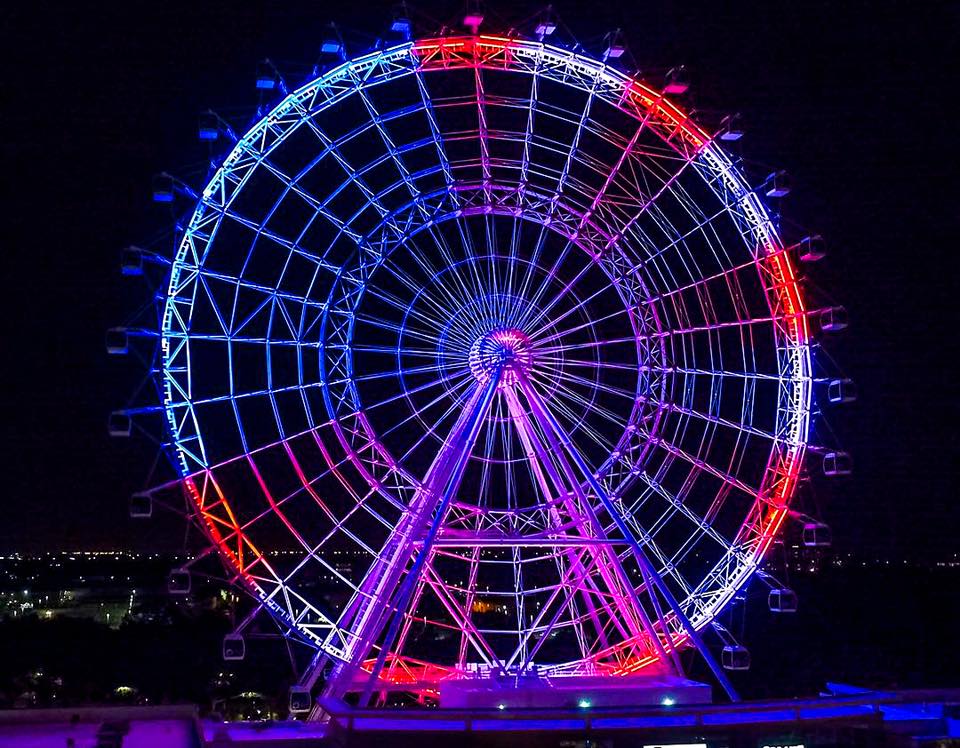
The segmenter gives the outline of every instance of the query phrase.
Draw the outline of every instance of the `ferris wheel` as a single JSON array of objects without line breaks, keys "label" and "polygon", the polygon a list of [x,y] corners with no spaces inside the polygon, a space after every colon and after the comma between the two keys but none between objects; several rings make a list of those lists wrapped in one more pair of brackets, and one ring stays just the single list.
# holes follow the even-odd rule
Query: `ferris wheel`
[{"label": "ferris wheel", "polygon": [[[205,534],[235,580],[288,632],[317,652],[302,685],[336,696],[393,689],[431,695],[446,681],[483,676],[624,676],[681,671],[680,651],[695,646],[725,689],[735,695],[723,668],[737,667],[740,647],[727,638],[717,616],[757,570],[791,509],[807,450],[813,398],[810,313],[796,275],[797,246],[784,244],[763,200],[788,190],[781,172],[752,188],[724,147],[740,135],[731,125],[710,133],[671,100],[687,86],[681,70],[656,89],[614,67],[620,43],[611,36],[600,59],[550,43],[542,23],[534,39],[469,34],[402,42],[344,61],[287,94],[239,139],[199,195],[170,267],[159,332],[162,411],[179,477]],[[710,629],[726,644],[719,663],[704,638]],[[262,71],[257,86],[271,91],[281,84],[272,68]],[[819,324],[842,327],[842,308],[830,308]],[[835,472],[847,469],[845,453],[831,453]],[[172,180],[154,194],[173,198]]]}]

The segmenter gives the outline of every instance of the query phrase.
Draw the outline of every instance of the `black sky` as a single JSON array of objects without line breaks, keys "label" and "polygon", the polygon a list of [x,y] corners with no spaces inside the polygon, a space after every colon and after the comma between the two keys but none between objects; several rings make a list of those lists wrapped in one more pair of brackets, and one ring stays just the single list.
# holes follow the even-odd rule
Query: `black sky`
[{"label": "black sky", "polygon": [[[860,385],[860,402],[828,417],[856,459],[856,476],[824,492],[823,514],[834,526],[839,548],[911,556],[959,551],[957,332],[957,197],[955,119],[958,4],[930,2],[677,3],[568,0],[558,5],[564,20],[586,40],[621,26],[642,70],[686,64],[694,75],[693,107],[743,112],[748,128],[744,151],[751,161],[788,168],[797,182],[785,218],[828,237],[832,256],[813,271],[815,291],[850,308],[850,332],[831,344],[831,352]],[[328,19],[375,34],[385,26],[392,3],[108,2],[95,3],[7,3],[0,12],[5,73],[0,78],[4,191],[2,355],[4,378],[0,446],[5,474],[0,551],[54,548],[179,547],[176,525],[132,525],[127,518],[127,495],[139,486],[148,467],[149,447],[108,439],[105,414],[126,401],[127,376],[103,351],[104,329],[124,322],[140,289],[119,277],[119,248],[152,237],[162,226],[162,216],[149,202],[150,175],[163,169],[187,175],[204,154],[195,138],[196,114],[207,107],[242,118],[257,104],[252,81],[256,63],[264,57],[307,71],[314,59]],[[451,19],[457,6],[426,3],[433,16]]]}]

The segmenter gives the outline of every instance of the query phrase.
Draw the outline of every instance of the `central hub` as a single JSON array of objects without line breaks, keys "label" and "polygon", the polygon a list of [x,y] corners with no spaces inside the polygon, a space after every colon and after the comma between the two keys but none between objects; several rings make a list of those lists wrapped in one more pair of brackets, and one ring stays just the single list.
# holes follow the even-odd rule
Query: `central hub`
[{"label": "central hub", "polygon": [[524,333],[516,329],[506,328],[493,330],[476,340],[469,351],[469,364],[474,377],[482,384],[487,383],[498,366],[502,368],[500,387],[511,386],[516,383],[519,371],[528,372],[532,359],[531,343]]}]

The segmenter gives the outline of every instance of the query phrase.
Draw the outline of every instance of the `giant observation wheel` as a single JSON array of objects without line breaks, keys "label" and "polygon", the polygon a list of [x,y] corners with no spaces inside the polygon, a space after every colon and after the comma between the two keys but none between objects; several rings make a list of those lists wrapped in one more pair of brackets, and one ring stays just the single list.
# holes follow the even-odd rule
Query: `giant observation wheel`
[{"label": "giant observation wheel", "polygon": [[541,42],[473,34],[402,43],[345,62],[290,94],[239,139],[200,196],[172,264],[162,323],[161,381],[166,419],[178,469],[206,533],[233,575],[286,630],[317,649],[313,680],[324,670],[329,694],[390,685],[432,694],[444,680],[487,674],[624,675],[679,670],[678,650],[697,645],[722,679],[700,636],[757,568],[787,514],[804,458],[811,410],[811,359],[804,302],[791,261],[764,206],[713,134],[702,129],[666,95],[593,58]]}]

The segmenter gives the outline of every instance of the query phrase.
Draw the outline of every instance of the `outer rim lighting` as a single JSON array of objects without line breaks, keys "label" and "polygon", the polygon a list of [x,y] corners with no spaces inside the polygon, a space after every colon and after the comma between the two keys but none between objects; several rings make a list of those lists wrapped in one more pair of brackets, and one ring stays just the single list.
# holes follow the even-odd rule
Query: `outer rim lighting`
[{"label": "outer rim lighting", "polygon": [[[306,434],[332,465],[338,459],[330,455],[334,444],[372,488],[371,496],[384,499],[380,514],[401,510],[422,476],[414,475],[376,429],[373,417],[365,409],[356,384],[338,386],[337,381],[351,382],[363,376],[354,346],[359,306],[379,288],[373,272],[385,273],[386,261],[376,260],[362,270],[371,277],[352,296],[349,287],[356,275],[348,263],[330,269],[314,258],[318,270],[337,274],[331,292],[319,298],[294,294],[281,283],[265,289],[241,274],[233,276],[217,267],[229,227],[237,223],[257,237],[247,250],[246,264],[266,245],[275,252],[302,259],[303,252],[297,243],[273,231],[271,219],[284,197],[262,221],[236,220],[245,190],[259,174],[269,173],[283,188],[283,194],[307,201],[321,221],[336,226],[339,237],[381,252],[381,257],[440,231],[445,222],[473,220],[483,216],[509,216],[533,224],[549,225],[549,230],[585,246],[606,247],[615,260],[625,263],[628,255],[617,248],[635,243],[629,251],[639,251],[638,222],[627,223],[612,233],[603,234],[602,213],[609,224],[617,218],[613,207],[603,205],[600,191],[594,206],[576,206],[562,188],[554,195],[540,196],[533,187],[518,189],[498,171],[503,164],[488,153],[480,156],[477,165],[446,161],[443,151],[444,138],[455,140],[449,133],[432,132],[432,141],[440,144],[435,172],[449,176],[447,186],[434,193],[420,192],[392,210],[374,210],[376,222],[362,211],[378,206],[379,193],[356,186],[367,179],[365,171],[355,170],[340,188],[345,195],[348,188],[366,195],[367,204],[355,213],[337,214],[333,198],[328,203],[312,202],[274,162],[281,149],[297,132],[306,133],[319,115],[355,96],[373,108],[377,88],[404,81],[420,88],[425,103],[420,108],[432,128],[437,127],[423,81],[457,70],[473,71],[478,82],[489,71],[527,76],[531,80],[566,86],[624,114],[645,133],[660,138],[666,161],[679,162],[701,177],[714,196],[721,199],[749,248],[750,256],[744,267],[754,274],[755,295],[743,304],[766,305],[766,316],[750,311],[750,316],[729,325],[737,331],[762,329],[773,341],[777,368],[753,379],[756,391],[743,394],[743,413],[750,409],[748,419],[739,420],[725,411],[711,415],[705,434],[729,427],[746,440],[769,440],[769,457],[758,486],[745,486],[734,470],[692,456],[702,484],[712,479],[735,491],[748,489],[755,498],[734,538],[725,538],[727,550],[700,580],[677,580],[673,558],[657,558],[658,566],[685,595],[681,606],[697,629],[706,626],[730,600],[756,568],[782,524],[795,489],[806,446],[810,415],[811,360],[804,304],[789,258],[763,205],[723,151],[682,111],[654,90],[588,57],[538,42],[487,36],[420,40],[372,53],[344,63],[286,97],[239,141],[204,190],[172,264],[162,324],[162,362],[160,381],[174,456],[185,485],[208,534],[227,564],[269,611],[305,639],[339,660],[350,660],[355,644],[353,631],[300,591],[295,576],[278,572],[278,560],[262,550],[253,522],[242,514],[241,503],[225,486],[224,474],[239,464],[246,466],[245,481],[265,499],[265,513],[285,528],[303,550],[304,563],[326,563],[323,554],[315,551],[316,541],[305,538],[309,528],[300,526],[287,515],[287,507],[297,503],[271,493],[276,476],[260,468],[269,455],[282,455],[291,478],[300,481],[299,493],[327,509],[326,499],[315,490],[315,477],[303,472],[300,441]],[[601,672],[623,675],[652,665],[661,658],[653,651],[640,655],[635,641],[612,643],[578,659],[553,665],[550,673]],[[670,440],[654,430],[654,437],[631,467],[629,480],[646,480],[645,501],[664,501],[664,523],[691,510],[681,499],[672,506],[669,469],[647,475],[641,471],[650,452]],[[256,349],[266,360],[267,371],[290,348],[297,350],[297,382],[280,386],[268,377],[265,385],[237,391],[247,372],[240,364],[241,354]],[[230,352],[230,390],[212,394],[200,394],[203,371],[194,363],[217,344]],[[457,671],[449,665],[396,656],[388,665],[392,678],[413,682],[436,681]],[[700,376],[713,387],[718,381],[735,381],[736,363],[749,370],[748,351],[741,339],[740,350],[727,347],[727,360],[710,368],[685,365],[693,373],[673,374],[691,382]],[[608,449],[610,456],[598,469],[598,474],[614,475],[629,445],[643,441],[638,435],[646,425],[633,411],[622,418],[623,435]],[[269,335],[246,343],[242,326],[260,312],[242,309],[237,299],[241,291],[257,298],[270,297],[271,326]],[[648,346],[675,346],[682,354],[669,364],[677,371],[684,368],[685,342],[696,334],[677,325],[663,333],[659,317],[642,333],[655,341]],[[240,447],[224,455],[220,435],[224,430],[211,427],[208,413],[222,405],[235,414]],[[255,438],[246,411],[259,401],[271,406],[279,431],[274,441]],[[225,303],[217,291],[223,282],[236,289],[232,308],[216,311],[221,329],[202,330],[200,322],[204,308]],[[425,316],[423,295],[409,302],[406,313],[395,325],[403,334],[423,342],[424,333],[416,328],[418,315]],[[310,405],[298,430],[283,422],[279,401],[291,395]],[[777,390],[762,404],[776,413],[771,426],[763,427],[753,420],[753,399],[769,380]],[[397,366],[407,402],[416,403],[416,393],[403,377],[414,377],[416,366],[407,365],[402,352],[416,349],[413,344],[396,345]],[[480,387],[491,376],[493,361],[478,349],[472,362],[461,356]],[[541,359],[524,353],[501,382],[512,386],[518,376],[535,371]],[[668,638],[678,647],[687,643],[688,637],[674,616],[667,615]],[[407,152],[384,135],[387,145],[380,164],[400,163]],[[417,187],[416,174],[406,171],[384,194]],[[481,116],[476,136],[480,143],[497,142],[496,131]],[[327,563],[328,573],[352,592],[357,592],[360,584]],[[714,258],[723,279],[740,278],[740,269],[730,275],[730,263],[719,250]],[[660,289],[658,303],[667,308],[664,298],[681,299],[683,283],[676,281],[671,288]],[[303,360],[321,350],[321,375],[308,372]],[[635,267],[608,270],[618,282],[641,275],[632,271]],[[383,131],[390,116],[371,116],[370,132]],[[376,464],[396,465],[387,482],[374,473]],[[480,181],[460,180],[457,175],[469,168],[483,172]],[[670,401],[657,417],[668,418],[685,404]],[[695,284],[705,279],[711,271],[699,267],[689,270]],[[665,459],[681,464],[686,457],[679,447]],[[639,365],[666,366],[638,352]],[[559,373],[553,396],[555,403],[564,397]],[[714,529],[704,526],[696,532],[709,543]],[[342,311],[350,322],[337,329],[335,313]],[[719,339],[725,333],[708,321],[702,324]],[[675,187],[672,176],[657,194],[670,194]],[[336,441],[325,442],[320,429],[336,431]],[[636,315],[642,304],[624,304],[630,315]],[[320,328],[328,337],[318,342],[310,337]],[[585,156],[575,167],[587,169],[592,162]],[[339,158],[335,141],[323,147]],[[454,344],[450,366],[459,365]],[[349,528],[344,519],[335,516],[333,522],[343,522],[344,536]],[[453,601],[463,591],[452,583]],[[358,228],[361,214],[367,222],[362,233]],[[612,170],[604,190],[617,179]],[[339,359],[330,352],[341,350],[349,352]],[[512,415],[497,416],[505,421],[521,412],[515,408]],[[568,370],[562,371],[568,382],[575,381]],[[637,288],[638,299],[651,289]],[[402,239],[397,239],[397,227],[403,225]],[[631,135],[614,134],[626,143]],[[319,389],[324,400],[311,399]],[[525,162],[530,169],[541,166],[532,161]],[[264,424],[272,415],[257,415]],[[363,661],[362,667],[369,670],[374,663]],[[291,334],[282,333],[282,324],[287,324]],[[592,346],[607,344],[599,341],[582,344]],[[583,117],[576,133],[584,132]],[[733,294],[748,295],[741,288]],[[332,343],[334,333],[343,335]],[[591,398],[587,405],[598,409]]]}]

